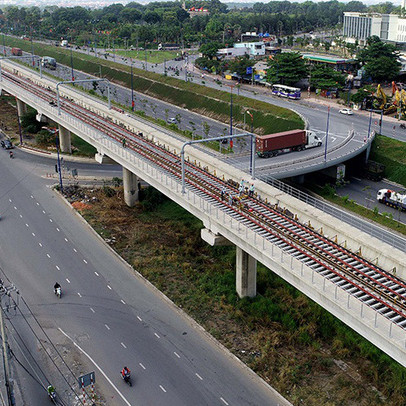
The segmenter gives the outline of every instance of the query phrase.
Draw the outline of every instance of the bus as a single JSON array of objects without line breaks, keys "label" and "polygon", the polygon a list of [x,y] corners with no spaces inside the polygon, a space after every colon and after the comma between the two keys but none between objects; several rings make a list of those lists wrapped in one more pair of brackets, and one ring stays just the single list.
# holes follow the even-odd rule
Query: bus
[{"label": "bus", "polygon": [[299,100],[301,96],[301,89],[284,85],[277,84],[273,84],[275,85],[272,85],[272,94],[281,97],[297,100]]}]

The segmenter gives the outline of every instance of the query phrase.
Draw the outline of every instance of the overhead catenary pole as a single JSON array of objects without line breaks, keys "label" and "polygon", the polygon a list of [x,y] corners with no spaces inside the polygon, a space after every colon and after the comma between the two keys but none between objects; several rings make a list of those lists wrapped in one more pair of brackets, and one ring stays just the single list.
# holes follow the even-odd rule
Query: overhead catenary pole
[{"label": "overhead catenary pole", "polygon": [[328,108],[327,122],[326,129],[325,152],[324,153],[324,161],[326,161],[327,157],[327,153],[328,137],[329,125],[330,109],[330,105]]}]

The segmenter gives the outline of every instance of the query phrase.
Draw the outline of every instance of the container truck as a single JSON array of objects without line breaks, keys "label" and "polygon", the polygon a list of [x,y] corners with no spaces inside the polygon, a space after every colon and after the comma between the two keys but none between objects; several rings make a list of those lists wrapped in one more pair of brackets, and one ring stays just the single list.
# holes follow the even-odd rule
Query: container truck
[{"label": "container truck", "polygon": [[398,209],[402,210],[406,210],[406,195],[387,189],[380,189],[377,194],[377,199],[379,202]]},{"label": "container truck", "polygon": [[278,155],[283,152],[296,151],[300,151],[304,149],[322,145],[322,140],[311,131],[298,129],[262,136],[258,136],[256,139],[256,150],[259,157],[265,158]]},{"label": "container truck", "polygon": [[44,56],[42,59],[42,66],[48,68],[52,70],[55,70],[56,68],[56,62],[55,58],[50,57],[48,56]]},{"label": "container truck", "polygon": [[14,47],[13,47],[11,51],[12,55],[15,56],[22,56],[22,50],[20,48]]}]

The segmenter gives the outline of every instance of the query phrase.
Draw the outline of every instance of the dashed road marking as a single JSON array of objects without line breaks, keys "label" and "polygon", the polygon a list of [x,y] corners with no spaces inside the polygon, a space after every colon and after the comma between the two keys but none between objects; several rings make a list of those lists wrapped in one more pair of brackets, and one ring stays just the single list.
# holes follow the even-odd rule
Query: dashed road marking
[{"label": "dashed road marking", "polygon": [[43,246],[42,243],[39,243],[39,246],[42,247]]},{"label": "dashed road marking", "polygon": [[142,322],[142,321],[141,317],[137,316],[137,319]]},{"label": "dashed road marking", "polygon": [[126,304],[124,300],[121,300],[121,303],[125,305]]},{"label": "dashed road marking", "polygon": [[124,346],[122,347],[126,349],[127,348],[125,344],[122,342],[121,341],[121,345]]},{"label": "dashed road marking", "polygon": [[47,213],[45,211],[45,210],[42,210],[43,214]]},{"label": "dashed road marking", "polygon": [[140,365],[142,369],[146,370],[145,366],[141,363],[138,364]]},{"label": "dashed road marking", "polygon": [[60,270],[60,268],[57,264],[56,266],[56,269],[59,270]]},{"label": "dashed road marking", "polygon": [[91,306],[90,309],[92,312],[93,313],[95,313],[95,311]]},{"label": "dashed road marking", "polygon": [[20,213],[19,217],[22,218],[23,217]]},{"label": "dashed road marking", "polygon": [[77,252],[76,248],[73,248],[73,250],[76,254]]},{"label": "dashed road marking", "polygon": [[30,197],[33,199],[34,197],[31,195]]},{"label": "dashed road marking", "polygon": [[220,397],[220,399],[225,405],[229,405],[229,404],[224,398]]},{"label": "dashed road marking", "polygon": [[29,225],[29,224],[27,223],[25,224],[28,229]]},{"label": "dashed road marking", "polygon": [[66,238],[63,239],[67,242],[68,242],[68,239]]},{"label": "dashed road marking", "polygon": [[51,222],[53,222],[53,220],[51,219],[48,220]]},{"label": "dashed road marking", "polygon": [[203,380],[203,378],[197,373],[194,374],[201,380]]},{"label": "dashed road marking", "polygon": [[109,330],[110,330],[110,328],[106,323],[105,325],[106,329]]},{"label": "dashed road marking", "polygon": [[36,202],[36,205],[39,206],[39,204],[40,203]]},{"label": "dashed road marking", "polygon": [[84,259],[83,260],[83,261],[86,265],[88,262]]},{"label": "dashed road marking", "polygon": [[96,276],[100,276],[99,275],[96,271],[94,272]]},{"label": "dashed road marking", "polygon": [[60,230],[57,226],[56,230],[59,232],[60,232]]},{"label": "dashed road marking", "polygon": [[18,207],[14,206],[14,209],[17,210],[17,208]]},{"label": "dashed road marking", "polygon": [[35,237],[36,236],[35,233],[32,232],[32,236]]},{"label": "dashed road marking", "polygon": [[156,333],[153,334],[158,338],[160,338],[160,336]]},{"label": "dashed road marking", "polygon": [[50,257],[50,255],[48,253],[46,254],[49,259]]},{"label": "dashed road marking", "polygon": [[67,277],[66,280],[69,284],[71,283],[69,279]]},{"label": "dashed road marking", "polygon": [[9,202],[12,202],[11,198],[10,200],[9,198]]},{"label": "dashed road marking", "polygon": [[78,292],[78,296],[81,297],[83,296],[79,293],[81,292]]},{"label": "dashed road marking", "polygon": [[174,352],[174,353],[177,358],[181,358],[179,354],[176,352]]},{"label": "dashed road marking", "polygon": [[113,289],[108,285],[107,286],[109,290],[111,290]]},{"label": "dashed road marking", "polygon": [[160,389],[164,392],[166,393],[167,392],[165,388],[161,385],[159,385]]}]

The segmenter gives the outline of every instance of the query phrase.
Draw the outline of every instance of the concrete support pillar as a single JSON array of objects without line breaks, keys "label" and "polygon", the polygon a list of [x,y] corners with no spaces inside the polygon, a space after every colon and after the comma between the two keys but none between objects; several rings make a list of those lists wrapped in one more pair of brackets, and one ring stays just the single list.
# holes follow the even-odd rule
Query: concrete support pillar
[{"label": "concrete support pillar", "polygon": [[61,152],[69,153],[69,155],[72,151],[71,146],[71,134],[69,130],[68,130],[64,127],[60,125],[59,126],[59,136],[60,148]]},{"label": "concrete support pillar", "polygon": [[236,287],[237,293],[240,298],[247,297],[256,297],[256,285],[257,265],[257,261],[251,256],[242,249],[237,246],[236,249]]},{"label": "concrete support pillar", "polygon": [[123,167],[123,178],[124,194],[124,198],[125,202],[129,207],[133,207],[138,200],[139,195],[138,184],[138,177],[133,173],[127,169]]},{"label": "concrete support pillar", "polygon": [[21,118],[21,116],[27,113],[27,106],[24,102],[17,98],[17,109],[19,117]]}]

